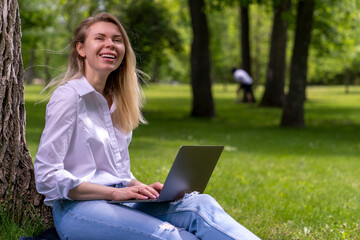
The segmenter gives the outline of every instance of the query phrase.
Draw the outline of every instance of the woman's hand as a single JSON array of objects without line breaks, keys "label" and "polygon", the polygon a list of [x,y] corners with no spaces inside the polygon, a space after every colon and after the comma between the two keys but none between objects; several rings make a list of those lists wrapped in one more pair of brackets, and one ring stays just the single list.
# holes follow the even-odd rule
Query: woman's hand
[{"label": "woman's hand", "polygon": [[163,187],[163,184],[156,182],[150,185],[146,185],[135,179],[132,179],[130,183],[128,185],[128,190],[135,193],[136,195],[135,199],[146,199],[150,198],[151,199],[155,199],[159,197],[159,193],[160,193]]},{"label": "woman's hand", "polygon": [[150,185],[149,186],[156,190],[159,194],[160,193],[163,187],[163,184],[159,182],[156,182]]},{"label": "woman's hand", "polygon": [[111,199],[112,200],[118,201],[125,200],[134,199],[145,200],[151,198],[157,198],[152,193],[151,194],[147,188],[143,186],[142,187],[138,186],[130,186],[132,187],[114,188],[113,189]]}]

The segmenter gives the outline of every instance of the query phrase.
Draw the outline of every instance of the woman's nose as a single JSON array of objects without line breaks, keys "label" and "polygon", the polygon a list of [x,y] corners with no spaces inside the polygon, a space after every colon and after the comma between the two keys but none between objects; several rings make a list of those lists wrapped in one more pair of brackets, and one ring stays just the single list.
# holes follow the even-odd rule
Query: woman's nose
[{"label": "woman's nose", "polygon": [[107,40],[106,38],[105,45],[107,47],[113,48],[114,47],[114,43],[112,39],[111,38],[108,38]]}]

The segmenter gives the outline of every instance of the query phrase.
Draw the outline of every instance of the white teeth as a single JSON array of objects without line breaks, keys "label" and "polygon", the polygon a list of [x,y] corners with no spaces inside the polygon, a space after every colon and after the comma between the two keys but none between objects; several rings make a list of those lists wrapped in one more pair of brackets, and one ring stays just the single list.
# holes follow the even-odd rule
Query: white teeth
[{"label": "white teeth", "polygon": [[108,54],[105,54],[101,55],[101,57],[108,58],[115,59],[115,56],[113,55]]}]

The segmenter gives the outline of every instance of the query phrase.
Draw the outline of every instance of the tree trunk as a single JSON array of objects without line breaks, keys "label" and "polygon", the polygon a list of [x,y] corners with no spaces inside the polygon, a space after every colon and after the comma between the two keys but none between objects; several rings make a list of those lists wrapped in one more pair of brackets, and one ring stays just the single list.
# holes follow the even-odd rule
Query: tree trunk
[{"label": "tree trunk", "polygon": [[[240,3],[240,22],[241,30],[240,28],[241,36],[241,51],[242,61],[241,68],[247,72],[251,77],[252,75],[251,62],[250,43],[249,24],[249,3]],[[248,102],[248,98],[246,97],[245,90],[243,93],[243,101],[244,103]]]},{"label": "tree trunk", "polygon": [[51,220],[51,209],[43,205],[43,197],[37,193],[35,186],[34,171],[32,160],[26,144],[25,135],[25,113],[24,90],[24,73],[23,64],[21,56],[21,30],[18,4],[16,0],[12,1],[4,0],[0,2],[0,15],[1,19],[0,24],[1,33],[0,38],[0,80],[0,183],[0,203],[14,214],[15,219],[20,223],[24,218],[37,214],[41,215],[50,222]]},{"label": "tree trunk", "polygon": [[281,123],[281,126],[290,127],[298,127],[300,128],[305,127],[304,112],[305,91],[307,75],[307,64],[308,52],[311,39],[311,33],[313,20],[313,16],[315,4],[314,0],[301,0],[298,4],[296,29],[294,46],[293,51],[290,74],[290,81],[289,92],[285,101]]},{"label": "tree trunk", "polygon": [[252,75],[251,67],[250,42],[249,37],[250,39],[249,32],[249,16],[248,12],[249,6],[247,5],[245,6],[241,4],[240,7],[240,12],[241,32],[241,50],[242,62],[242,66],[241,68],[247,72],[251,77]]},{"label": "tree trunk", "polygon": [[160,62],[159,57],[156,57],[154,61],[152,72],[151,78],[150,81],[154,83],[158,83],[159,81],[158,77],[160,68]]},{"label": "tree trunk", "polygon": [[[253,85],[253,89],[257,87],[259,85],[260,79],[260,72],[261,68],[260,64],[261,52],[261,40],[263,37],[261,34],[257,33],[254,36],[254,41],[253,39],[254,44],[251,46],[254,46],[254,54],[255,52],[252,62],[252,71]],[[260,12],[262,11],[257,10],[256,14],[254,15],[255,19],[254,18],[251,20],[254,20],[256,29],[261,27],[261,21],[262,15]]]},{"label": "tree trunk", "polygon": [[198,117],[206,117],[210,118],[215,116],[215,109],[211,89],[210,67],[209,36],[206,15],[204,11],[204,0],[188,0],[190,11],[193,33],[193,39],[191,51],[191,80],[193,96],[193,102],[191,116]]},{"label": "tree trunk", "polygon": [[287,35],[288,22],[284,17],[284,13],[290,9],[291,5],[291,0],[282,0],[277,6],[274,2],[274,16],[271,39],[270,54],[267,75],[265,91],[260,105],[267,107],[283,107],[284,99],[285,72],[286,68],[286,57]]}]

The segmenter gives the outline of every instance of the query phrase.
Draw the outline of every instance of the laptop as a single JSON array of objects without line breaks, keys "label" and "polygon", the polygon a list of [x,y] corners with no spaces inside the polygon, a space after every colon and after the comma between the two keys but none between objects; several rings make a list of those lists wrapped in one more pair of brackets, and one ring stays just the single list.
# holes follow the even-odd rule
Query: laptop
[{"label": "laptop", "polygon": [[118,201],[108,201],[108,203],[118,203],[141,202],[165,202],[174,201],[182,198],[185,193],[189,193],[195,191],[203,193],[205,189],[220,156],[223,150],[224,146],[204,145],[199,146],[181,146],[179,149],[175,159],[166,179],[162,191],[157,199],[148,199],[142,200],[134,199]]}]

